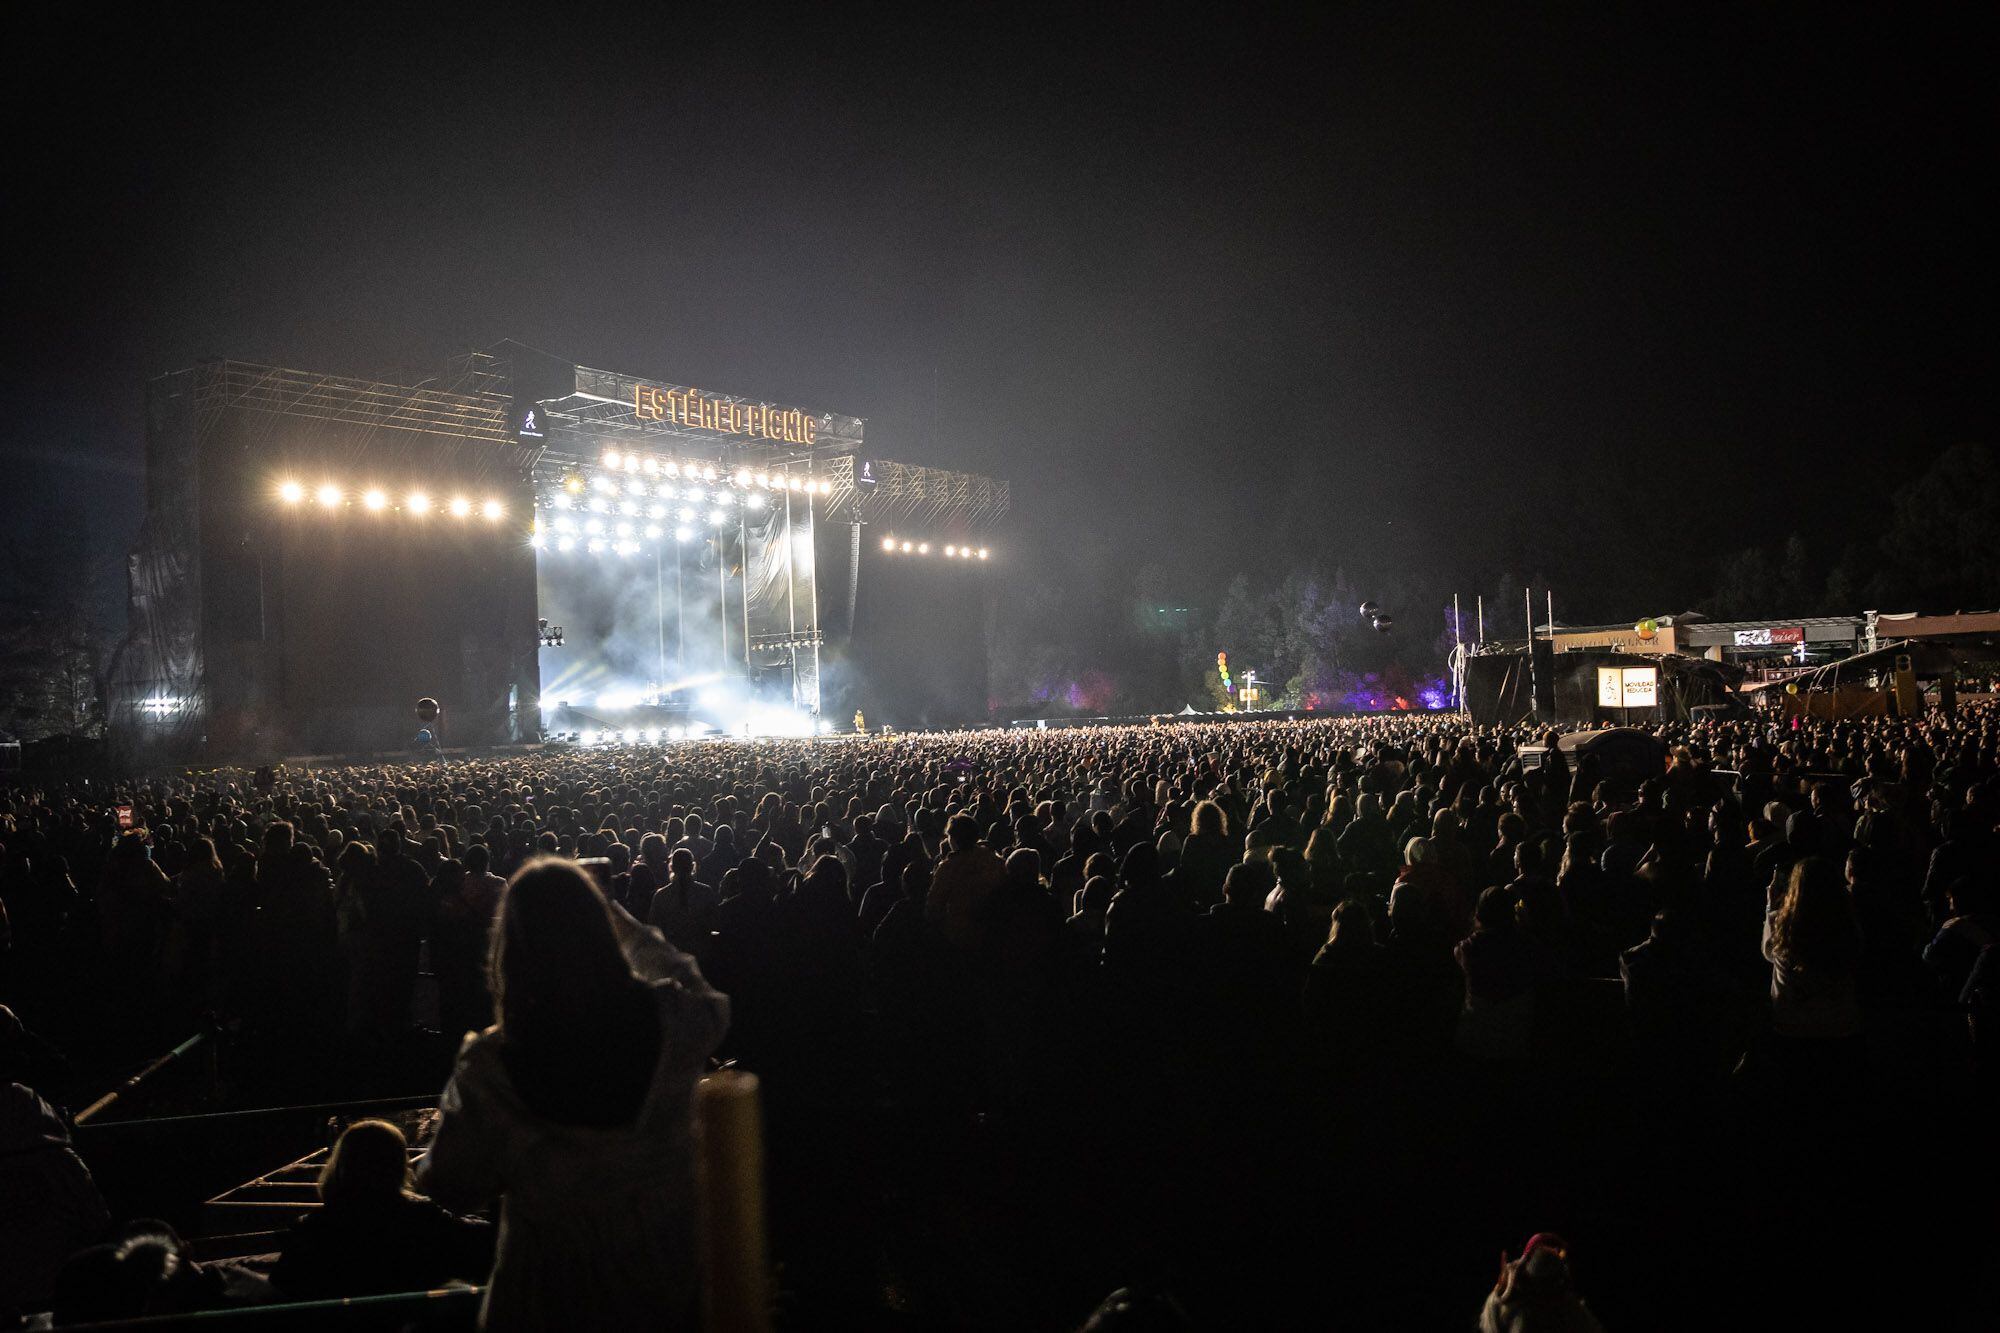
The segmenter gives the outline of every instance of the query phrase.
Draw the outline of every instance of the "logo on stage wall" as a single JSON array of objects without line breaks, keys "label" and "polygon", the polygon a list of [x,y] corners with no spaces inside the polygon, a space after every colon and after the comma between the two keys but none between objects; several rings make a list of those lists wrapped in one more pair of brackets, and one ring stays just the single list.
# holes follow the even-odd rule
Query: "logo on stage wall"
[{"label": "logo on stage wall", "polygon": [[821,420],[802,411],[708,396],[693,388],[664,388],[640,384],[634,388],[634,414],[641,420],[670,421],[674,424],[789,443],[811,445],[816,443]]},{"label": "logo on stage wall", "polygon": [[876,478],[872,471],[872,463],[868,461],[863,461],[859,465],[855,478],[855,484],[857,488],[873,487],[876,483]]},{"label": "logo on stage wall", "polygon": [[546,410],[539,402],[517,402],[511,414],[512,432],[518,440],[539,442],[547,440],[547,427]]}]

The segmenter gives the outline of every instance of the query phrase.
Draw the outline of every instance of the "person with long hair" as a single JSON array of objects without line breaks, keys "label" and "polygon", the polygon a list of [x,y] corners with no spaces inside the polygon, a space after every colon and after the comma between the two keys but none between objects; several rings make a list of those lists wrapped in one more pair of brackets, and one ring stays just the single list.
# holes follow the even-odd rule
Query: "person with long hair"
[{"label": "person with long hair", "polygon": [[1801,857],[1784,877],[1773,881],[1763,931],[1763,952],[1770,965],[1773,1027],[1781,1037],[1840,1038],[1858,1035],[1861,1021],[1855,978],[1862,958],[1862,941],[1853,907],[1839,872],[1823,857]]},{"label": "person with long hair", "polygon": [[484,1277],[493,1260],[490,1227],[453,1216],[413,1190],[405,1135],[395,1124],[379,1119],[362,1119],[345,1127],[317,1179],[320,1209],[304,1216],[286,1236],[271,1281],[288,1299],[308,1300],[432,1289],[452,1280],[476,1282]]},{"label": "person with long hair", "polygon": [[693,1324],[698,1303],[691,1123],[693,1086],[729,1024],[730,1000],[707,983],[694,959],[612,904],[576,864],[547,857],[524,864],[504,891],[493,935],[489,977],[496,1023],[467,1039],[443,1096],[436,1135],[417,1172],[420,1189],[462,1211],[501,1201],[499,1254],[480,1316],[484,1329],[673,1327]]}]

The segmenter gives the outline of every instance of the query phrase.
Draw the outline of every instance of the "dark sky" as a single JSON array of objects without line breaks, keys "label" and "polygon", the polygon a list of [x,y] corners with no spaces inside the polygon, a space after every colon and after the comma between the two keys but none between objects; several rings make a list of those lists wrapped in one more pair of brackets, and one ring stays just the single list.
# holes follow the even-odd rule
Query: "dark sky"
[{"label": "dark sky", "polygon": [[10,90],[13,300],[5,521],[30,526],[40,506],[87,496],[98,541],[122,547],[139,515],[142,381],[209,355],[352,373],[429,373],[451,355],[511,336],[591,365],[862,415],[882,455],[993,472],[1014,481],[1019,547],[1092,538],[1111,559],[1214,572],[1271,559],[1275,544],[1385,550],[1471,588],[1502,562],[1575,586],[1574,601],[1701,582],[1710,549],[1803,531],[1830,554],[1902,472],[1957,439],[1987,437],[1991,249],[1981,191],[1993,168],[1992,24],[1969,7],[1690,18],[1655,7],[1406,7],[1177,27],[1150,13],[852,13],[575,15],[547,6],[536,28],[505,31],[472,12],[427,31],[400,10],[257,22],[79,17],[19,37]]}]

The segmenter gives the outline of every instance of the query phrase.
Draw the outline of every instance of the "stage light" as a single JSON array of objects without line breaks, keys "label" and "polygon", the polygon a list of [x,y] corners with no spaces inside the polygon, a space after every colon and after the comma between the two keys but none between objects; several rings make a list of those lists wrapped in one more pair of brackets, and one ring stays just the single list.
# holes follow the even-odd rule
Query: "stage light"
[{"label": "stage light", "polygon": [[746,487],[750,484],[751,474],[748,469],[739,469],[734,475],[734,485],[741,487]]},{"label": "stage light", "polygon": [[432,507],[432,502],[426,493],[421,491],[413,491],[406,497],[405,506],[407,511],[414,515],[421,516],[426,515]]},{"label": "stage light", "polygon": [[601,553],[604,548],[604,543],[599,540],[592,540],[587,543],[586,549],[588,553],[595,554]]},{"label": "stage light", "polygon": [[833,488],[832,481],[823,479],[819,484],[819,490],[822,495],[830,495]]},{"label": "stage light", "polygon": [[930,551],[930,547],[929,543],[925,542],[919,544],[917,549],[919,554],[923,554],[927,555]]},{"label": "stage light", "polygon": [[983,547],[978,550],[977,555],[979,559],[984,560],[988,559],[989,555],[989,549]]},{"label": "stage light", "polygon": [[760,495],[752,494],[747,498],[746,503],[751,510],[762,510],[765,503],[764,498]]},{"label": "stage light", "polygon": [[616,469],[620,467],[622,459],[620,453],[615,449],[606,449],[602,456],[602,465],[608,469]]},{"label": "stage light", "polygon": [[452,498],[448,507],[450,514],[454,517],[463,518],[469,515],[471,511],[471,503],[466,497],[457,496]]},{"label": "stage light", "polygon": [[580,493],[584,488],[584,482],[581,476],[573,474],[566,477],[562,484],[565,491],[571,494]]},{"label": "stage light", "polygon": [[481,507],[482,516],[489,521],[498,521],[504,515],[504,505],[497,499],[487,499]]},{"label": "stage light", "polygon": [[882,544],[884,551],[892,552],[897,549],[897,545],[896,540],[892,537],[885,537]]},{"label": "stage light", "polygon": [[626,472],[635,472],[639,470],[640,461],[637,456],[627,454],[624,459],[623,467]]},{"label": "stage light", "polygon": [[591,518],[584,523],[583,528],[586,534],[594,536],[602,534],[605,526],[601,519]]},{"label": "stage light", "polygon": [[365,492],[362,498],[362,502],[367,509],[374,512],[379,512],[387,508],[388,502],[387,494],[378,488],[372,488]]},{"label": "stage light", "polygon": [[908,553],[912,551],[913,545],[910,541],[904,540],[900,545],[901,552]]},{"label": "stage light", "polygon": [[555,495],[553,502],[556,508],[566,510],[573,508],[573,499],[567,492],[562,492]]},{"label": "stage light", "polygon": [[719,508],[711,510],[709,517],[711,523],[719,526],[727,521],[727,515],[725,511]]},{"label": "stage light", "polygon": [[636,735],[633,730],[628,729],[621,732],[619,737],[622,742],[628,744],[632,743]]},{"label": "stage light", "polygon": [[648,743],[657,743],[661,737],[661,731],[656,728],[650,728],[642,731],[641,735],[643,740]]},{"label": "stage light", "polygon": [[788,489],[796,492],[800,490],[802,486],[801,478],[795,476],[788,476],[786,479],[786,485]]},{"label": "stage light", "polygon": [[758,472],[754,478],[755,485],[759,487],[768,487],[770,479],[768,472]]},{"label": "stage light", "polygon": [[716,480],[717,476],[717,469],[712,465],[708,465],[703,467],[701,474],[704,481],[712,482]]},{"label": "stage light", "polygon": [[678,741],[686,738],[687,734],[686,728],[682,726],[677,725],[668,729],[667,735],[670,739]]},{"label": "stage light", "polygon": [[303,487],[296,481],[287,480],[279,485],[278,494],[281,500],[288,504],[298,504],[303,500],[305,492]]},{"label": "stage light", "polygon": [[621,538],[630,538],[634,532],[634,527],[630,522],[618,524],[615,529],[616,535]]},{"label": "stage light", "polygon": [[314,494],[319,505],[325,508],[335,508],[342,502],[343,494],[339,487],[330,483],[326,483],[319,486]]},{"label": "stage light", "polygon": [[663,530],[658,524],[649,524],[644,531],[646,538],[650,540],[657,540],[662,536]]},{"label": "stage light", "polygon": [[684,543],[692,539],[693,533],[691,529],[685,526],[681,526],[676,528],[674,536],[677,542]]},{"label": "stage light", "polygon": [[679,517],[682,522],[693,522],[696,518],[696,512],[690,507],[683,506],[679,512]]},{"label": "stage light", "polygon": [[648,455],[643,461],[642,466],[643,471],[648,475],[656,475],[658,471],[658,465],[657,460]]},{"label": "stage light", "polygon": [[573,550],[575,545],[573,537],[563,536],[558,540],[557,549],[563,552],[569,552]]},{"label": "stage light", "polygon": [[539,532],[535,532],[531,534],[530,543],[533,548],[539,550],[544,549],[547,544],[547,539],[545,535]]},{"label": "stage light", "polygon": [[592,479],[592,485],[596,490],[616,493],[618,482],[607,475],[600,474]]}]

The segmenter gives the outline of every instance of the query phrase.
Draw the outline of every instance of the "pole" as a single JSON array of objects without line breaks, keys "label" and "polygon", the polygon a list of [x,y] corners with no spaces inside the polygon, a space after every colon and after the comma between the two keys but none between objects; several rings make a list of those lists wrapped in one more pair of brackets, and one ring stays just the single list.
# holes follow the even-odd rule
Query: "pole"
[{"label": "pole", "polygon": [[739,583],[742,612],[743,646],[747,677],[751,670],[751,651],[749,609],[748,605],[749,585],[747,530],[747,520],[744,509],[739,505],[739,553],[744,568]]},{"label": "pole", "polygon": [[1453,670],[1453,701],[1456,708],[1462,709],[1463,651],[1461,632],[1460,601],[1458,593],[1453,593],[1453,627],[1454,637]]},{"label": "pole", "polygon": [[795,709],[802,704],[799,676],[799,655],[797,646],[796,569],[797,550],[794,532],[794,515],[790,491],[783,495],[784,507],[786,554],[786,580],[788,635],[791,641],[787,649],[790,684]]},{"label": "pole", "polygon": [[1528,657],[1530,678],[1531,713],[1540,721],[1539,715],[1534,646],[1536,636],[1532,612],[1532,591],[1524,588],[1524,607],[1528,633]]}]

